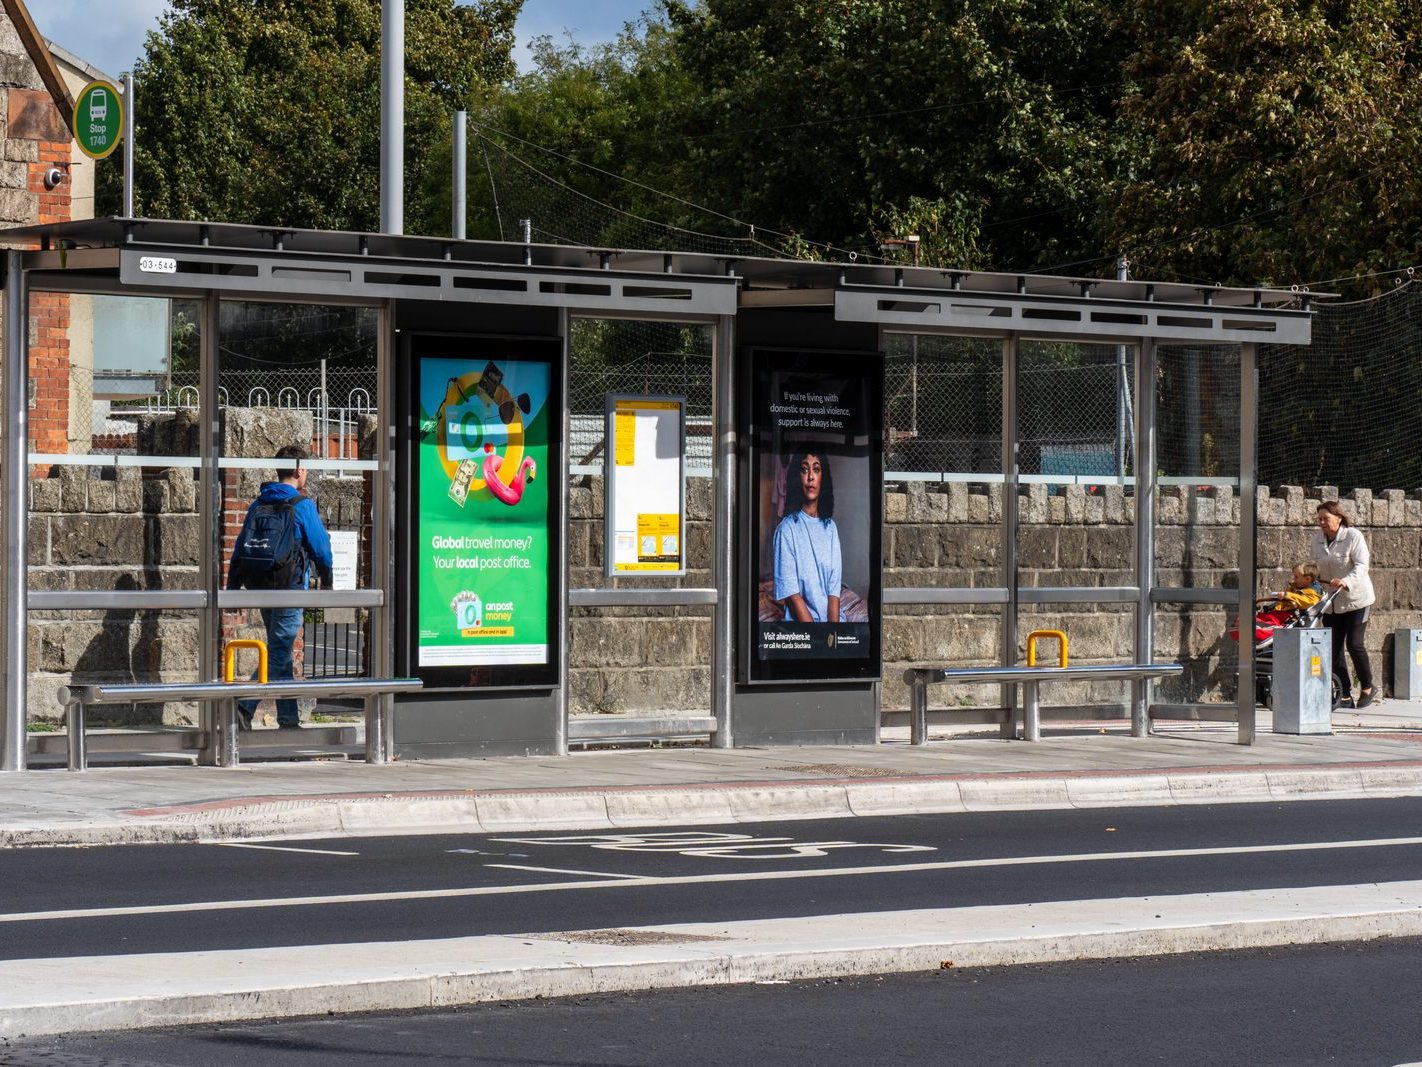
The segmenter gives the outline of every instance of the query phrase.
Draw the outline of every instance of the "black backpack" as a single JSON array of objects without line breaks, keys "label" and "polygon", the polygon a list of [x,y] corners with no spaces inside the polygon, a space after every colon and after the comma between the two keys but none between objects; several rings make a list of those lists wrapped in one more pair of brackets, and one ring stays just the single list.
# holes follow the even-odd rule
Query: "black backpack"
[{"label": "black backpack", "polygon": [[306,495],[299,494],[289,500],[258,503],[249,509],[230,566],[231,570],[229,587],[263,590],[299,589],[307,568],[306,554],[297,528],[295,507]]}]

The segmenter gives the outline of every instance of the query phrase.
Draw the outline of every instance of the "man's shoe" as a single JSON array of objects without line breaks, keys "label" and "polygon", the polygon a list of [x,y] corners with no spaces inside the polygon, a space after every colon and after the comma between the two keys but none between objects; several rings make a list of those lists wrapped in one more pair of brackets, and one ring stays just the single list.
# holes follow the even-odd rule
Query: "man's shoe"
[{"label": "man's shoe", "polygon": [[1373,704],[1375,699],[1378,695],[1378,689],[1375,687],[1371,689],[1361,691],[1355,706],[1359,709],[1365,708]]}]

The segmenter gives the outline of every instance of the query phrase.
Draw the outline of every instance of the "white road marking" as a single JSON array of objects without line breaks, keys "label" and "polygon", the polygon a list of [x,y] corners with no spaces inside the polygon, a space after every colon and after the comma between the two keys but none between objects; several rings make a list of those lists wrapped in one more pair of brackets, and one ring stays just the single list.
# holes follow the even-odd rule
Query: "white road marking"
[{"label": "white road marking", "polygon": [[1130,860],[1282,853],[1422,845],[1422,837],[1246,846],[1008,857],[840,868],[747,872],[658,877],[630,876],[614,881],[588,881],[383,892],[300,897],[210,901],[104,908],[74,909],[0,914],[0,923],[302,906],[425,900],[571,891],[860,876],[945,870]]},{"label": "white road marking", "polygon": [[342,856],[358,856],[360,852],[331,850],[285,846],[268,845],[249,843],[225,842],[216,842],[221,847],[240,848],[325,855]]},{"label": "white road marking", "polygon": [[637,878],[642,876],[612,872],[586,871],[581,870],[505,864],[485,864],[489,867],[543,873],[554,873],[620,879]]},{"label": "white road marking", "polygon": [[830,850],[869,849],[887,853],[899,853],[937,851],[936,847],[923,845],[864,843],[840,840],[797,842],[792,838],[780,836],[757,837],[747,834],[694,831],[671,831],[667,832],[630,833],[528,838],[507,838],[494,840],[513,843],[547,845],[552,844],[586,845],[599,850],[674,853],[690,857],[768,860],[826,856]]}]

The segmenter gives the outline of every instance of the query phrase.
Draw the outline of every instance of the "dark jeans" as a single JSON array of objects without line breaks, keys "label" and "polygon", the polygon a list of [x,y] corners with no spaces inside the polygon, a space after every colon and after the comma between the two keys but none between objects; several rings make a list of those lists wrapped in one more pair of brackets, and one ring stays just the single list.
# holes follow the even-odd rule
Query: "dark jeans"
[{"label": "dark jeans", "polygon": [[1369,690],[1373,688],[1372,670],[1365,643],[1368,608],[1361,608],[1352,611],[1327,614],[1323,623],[1332,630],[1333,673],[1340,678],[1345,699],[1351,693],[1351,685],[1344,651],[1350,654],[1362,689]]},{"label": "dark jeans", "polygon": [[[287,608],[261,609],[261,615],[266,629],[268,653],[268,681],[293,680],[294,660],[294,644],[303,624],[303,608]],[[299,727],[300,721],[297,700],[290,698],[276,700],[278,725],[284,727]],[[245,720],[249,725],[260,701],[252,699],[239,701],[237,707]]]}]

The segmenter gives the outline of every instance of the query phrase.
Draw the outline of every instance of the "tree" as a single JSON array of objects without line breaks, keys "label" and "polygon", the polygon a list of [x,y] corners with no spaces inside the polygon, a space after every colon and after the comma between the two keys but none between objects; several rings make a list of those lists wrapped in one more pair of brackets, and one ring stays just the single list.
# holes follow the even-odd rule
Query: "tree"
[{"label": "tree", "polygon": [[1140,164],[1118,182],[1103,213],[1103,241],[1133,258],[1137,275],[1168,275],[1233,284],[1286,283],[1353,275],[1415,263],[1422,252],[1422,185],[1414,166],[1422,145],[1422,13],[1412,0],[1204,0],[1161,6],[1146,0],[1132,0],[1122,11],[1122,31],[1136,43],[1127,67],[1131,82],[1121,104],[1121,135]]},{"label": "tree", "polygon": [[677,222],[703,229],[713,226],[712,218],[677,201],[694,183],[677,154],[667,152],[665,138],[675,134],[670,117],[680,113],[698,90],[690,83],[675,54],[670,26],[649,12],[609,43],[585,47],[573,42],[560,46],[546,35],[533,41],[534,68],[491,94],[471,117],[468,166],[470,208],[468,234],[495,239],[516,239],[518,218],[532,217],[536,239],[627,247],[676,247],[666,226]]},{"label": "tree", "polygon": [[[136,123],[137,210],[147,216],[373,231],[379,222],[380,0],[174,0],[135,68],[138,87]],[[406,0],[406,157],[407,219],[425,219],[433,213],[426,203],[433,146],[447,142],[450,111],[474,104],[512,73],[513,24],[523,0],[479,0],[462,6],[453,0]],[[102,200],[112,211],[121,176],[113,165],[102,168]]]},{"label": "tree", "polygon": [[1108,15],[1109,0],[785,0],[769,18],[758,0],[704,0],[699,6],[668,0],[680,61],[702,91],[684,115],[682,140],[668,142],[668,150],[684,152],[702,195],[727,212],[782,231],[873,249],[881,238],[919,232],[926,262],[983,268],[1030,269],[1096,252],[1094,241],[1100,190],[1118,164],[1112,133],[1119,65],[1129,50]]}]

